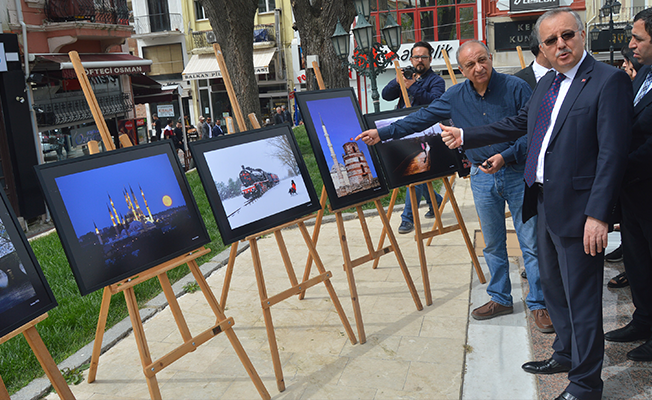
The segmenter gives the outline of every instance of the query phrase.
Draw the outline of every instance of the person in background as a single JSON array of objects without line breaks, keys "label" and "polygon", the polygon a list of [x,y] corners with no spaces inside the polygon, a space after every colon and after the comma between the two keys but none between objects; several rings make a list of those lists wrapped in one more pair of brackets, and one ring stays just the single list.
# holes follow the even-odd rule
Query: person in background
[{"label": "person in background", "polygon": [[290,113],[287,109],[285,105],[283,105],[281,107],[282,109],[282,113],[284,122],[287,122],[291,124],[289,125],[293,125],[293,122],[292,117]]},{"label": "person in background", "polygon": [[213,138],[215,137],[224,135],[224,133],[221,127],[219,119],[214,125],[211,130],[211,137]]},{"label": "person in background", "polygon": [[535,60],[527,67],[515,73],[514,75],[526,81],[532,89],[534,89],[539,80],[552,68],[550,63],[545,56],[543,52],[540,51],[538,38],[533,32],[530,37],[530,49],[535,58]]},{"label": "person in background", "polygon": [[205,122],[202,126],[201,138],[203,139],[207,139],[211,138],[212,130],[212,121],[210,116],[206,118]]},{"label": "person in background", "polygon": [[174,135],[174,124],[173,120],[166,120],[166,125],[163,131],[162,135],[162,139],[169,139],[173,137]]},{"label": "person in background", "polygon": [[[623,251],[623,259],[635,308],[631,321],[623,327],[606,333],[605,340],[615,342],[633,342],[645,339],[644,343],[627,352],[627,359],[639,362],[652,361],[652,176],[649,163],[652,158],[652,89],[652,24],[652,7],[635,14],[629,47],[633,50],[634,57],[645,66],[639,70],[633,84],[635,96],[633,101],[634,113],[632,120],[632,139],[620,199],[622,214],[621,230]],[[622,135],[622,131],[627,127],[622,125],[618,134]]]},{"label": "person in background", "polygon": [[[439,75],[435,74],[431,67],[433,48],[428,42],[417,42],[412,46],[410,59],[412,66],[404,75],[407,92],[412,106],[420,106],[427,105],[441,97],[445,90],[445,82]],[[405,203],[398,232],[403,235],[414,231],[412,208],[409,191],[406,191]],[[384,88],[382,92],[383,99],[390,101],[399,99],[397,108],[405,108],[405,103],[402,98],[400,84],[393,78]],[[422,184],[415,187],[415,191],[417,198],[417,206],[420,202],[424,196],[430,209],[423,217],[428,218],[434,218],[433,206],[430,197],[427,184]],[[442,197],[435,191],[437,204],[441,203]]]},{"label": "person in background", "polygon": [[172,137],[174,144],[176,149],[181,150],[185,153],[184,145],[183,140],[183,131],[182,124],[181,122],[177,122],[176,126],[174,129],[174,134]]},{"label": "person in background", "polygon": [[284,118],[281,107],[277,107],[276,110],[276,112],[273,117],[274,119],[274,125],[276,125],[284,123]]},{"label": "person in background", "polygon": [[153,142],[159,140],[159,136],[161,135],[162,131],[162,121],[157,117],[159,116],[155,113],[153,114],[152,115],[152,130],[153,130],[150,141]]},{"label": "person in background", "polygon": [[205,124],[205,120],[204,116],[199,116],[199,121],[197,124],[196,131],[198,139],[202,139],[203,133],[203,125]]},{"label": "person in background", "polygon": [[[634,80],[638,72],[643,66],[634,56],[633,50],[628,47],[622,47],[621,52],[624,58],[621,68],[629,75],[632,80]],[[610,279],[607,285],[610,288],[621,288],[629,286],[629,282],[626,272],[623,272]],[[614,263],[623,261],[623,257],[622,242],[617,248],[605,256],[605,262]]]},{"label": "person in background", "polygon": [[[486,290],[491,300],[471,312],[473,319],[485,320],[513,313],[514,309],[510,278],[505,217],[505,204],[509,206],[529,279],[530,290],[524,302],[530,310],[536,327],[540,332],[550,333],[554,331],[544,300],[539,277],[539,267],[537,259],[536,218],[524,222],[522,218],[524,193],[523,174],[525,163],[527,138],[523,137],[517,140],[506,141],[473,149],[466,149],[466,155],[473,164],[471,168],[471,187],[486,246],[483,252],[492,277]],[[485,44],[476,40],[469,40],[458,47],[457,58],[459,69],[467,80],[450,88],[438,99],[425,108],[378,130],[372,129],[362,133],[355,139],[362,139],[368,146],[390,138],[396,139],[424,129],[441,120],[451,119],[464,129],[481,126],[516,114],[529,101],[532,91],[525,81],[510,75],[499,73],[493,69],[492,58]]]}]

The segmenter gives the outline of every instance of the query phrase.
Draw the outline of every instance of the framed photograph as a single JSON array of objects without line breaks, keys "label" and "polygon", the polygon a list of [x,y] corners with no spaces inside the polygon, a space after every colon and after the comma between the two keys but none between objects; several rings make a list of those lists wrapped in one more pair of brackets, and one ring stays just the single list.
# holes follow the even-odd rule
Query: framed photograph
[{"label": "framed photograph", "polygon": [[244,238],[289,222],[318,210],[320,206],[318,198],[290,127],[283,125],[193,142],[191,146],[199,175],[204,187],[224,243],[229,244]]},{"label": "framed photograph", "polygon": [[0,338],[24,325],[55,307],[57,303],[46,280],[35,256],[20,226],[4,191],[0,188],[0,330]]},{"label": "framed photograph", "polygon": [[389,192],[382,174],[375,151],[361,141],[354,141],[355,137],[366,129],[360,111],[358,103],[352,88],[346,88],[309,92],[297,92],[296,97],[316,160],[330,201],[331,209],[338,210],[385,195]]},{"label": "framed photograph", "polygon": [[[414,133],[397,140],[391,139],[383,141],[375,145],[382,169],[390,189],[404,186],[413,183],[425,181],[455,173],[459,169],[458,151],[449,149],[443,142],[441,138],[441,129],[438,123],[423,131]],[[420,106],[364,115],[369,128],[382,128],[419,110]]]},{"label": "framed photograph", "polygon": [[62,244],[82,296],[151,268],[210,242],[209,236],[171,142],[167,140],[93,155],[62,162],[37,166],[37,173]]}]

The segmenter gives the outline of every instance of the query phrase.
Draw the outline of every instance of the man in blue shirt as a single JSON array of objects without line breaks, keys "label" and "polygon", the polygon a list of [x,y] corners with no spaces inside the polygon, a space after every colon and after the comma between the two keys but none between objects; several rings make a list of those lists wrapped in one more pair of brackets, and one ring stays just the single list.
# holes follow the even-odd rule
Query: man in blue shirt
[{"label": "man in blue shirt", "polygon": [[[404,72],[405,83],[410,101],[412,106],[428,105],[433,101],[439,99],[445,90],[445,81],[430,68],[434,49],[426,42],[421,41],[414,44],[411,50],[410,62],[412,63],[414,74]],[[396,79],[392,79],[385,87],[382,92],[383,99],[390,101],[399,99],[397,108],[405,108],[405,103],[402,97],[400,85]],[[402,221],[397,232],[405,234],[414,231],[411,203],[408,190],[406,194],[404,210],[401,216]],[[432,209],[432,204],[426,183],[415,187],[418,205],[424,196],[430,210],[425,214],[425,218],[434,218],[434,213]],[[443,198],[435,192],[439,205]]]},{"label": "man in blue shirt", "polygon": [[[509,273],[509,262],[506,249],[505,202],[509,205],[524,261],[530,288],[526,303],[532,313],[537,329],[546,333],[554,331],[543,299],[538,268],[535,218],[522,223],[522,210],[524,190],[523,173],[526,157],[526,137],[514,141],[492,145],[465,151],[472,164],[471,173],[471,186],[486,245],[484,255],[492,277],[486,290],[491,298],[489,302],[473,311],[472,316],[476,319],[482,320],[514,312]],[[459,69],[468,80],[452,87],[439,99],[420,111],[379,130],[368,130],[356,137],[370,145],[389,138],[399,138],[424,129],[441,120],[451,118],[456,126],[464,128],[479,126],[500,120],[505,117],[516,115],[519,109],[527,103],[532,92],[528,84],[519,78],[493,71],[491,55],[484,43],[474,40],[466,42],[459,47],[457,54]]]}]

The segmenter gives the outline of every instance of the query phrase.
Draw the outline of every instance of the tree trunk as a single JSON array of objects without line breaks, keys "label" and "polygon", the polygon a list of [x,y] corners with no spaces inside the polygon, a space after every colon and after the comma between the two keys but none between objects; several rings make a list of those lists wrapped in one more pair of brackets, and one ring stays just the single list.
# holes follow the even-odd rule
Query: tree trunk
[{"label": "tree trunk", "polygon": [[[251,113],[255,113],[261,122],[261,114],[258,87],[254,72],[253,60],[254,24],[254,18],[258,8],[258,0],[199,0],[205,11],[223,53],[227,69],[248,128],[252,128],[246,116]],[[235,117],[231,109],[230,114]],[[221,117],[215,114],[214,118]]]},{"label": "tree trunk", "polygon": [[[327,88],[341,88],[349,86],[349,74],[348,69],[336,55],[331,41],[338,19],[347,32],[354,19],[356,13],[354,4],[352,0],[293,0],[292,4],[297,27],[300,37],[301,45],[305,55],[318,55],[321,73]],[[306,67],[306,82],[309,90],[319,90],[311,65]]]}]

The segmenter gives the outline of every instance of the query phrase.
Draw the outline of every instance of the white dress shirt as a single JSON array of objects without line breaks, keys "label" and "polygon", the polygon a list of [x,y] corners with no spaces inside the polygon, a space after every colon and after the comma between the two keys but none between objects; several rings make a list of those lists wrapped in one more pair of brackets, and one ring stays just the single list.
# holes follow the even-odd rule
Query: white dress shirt
[{"label": "white dress shirt", "polygon": [[540,82],[539,81],[550,69],[546,68],[542,65],[538,64],[536,60],[534,60],[532,66],[533,74],[534,72],[536,82]]},{"label": "white dress shirt", "polygon": [[556,121],[560,109],[578,70],[587,54],[584,50],[581,60],[570,70],[565,73],[566,78],[561,82],[559,92],[551,114],[550,124],[545,134],[542,142],[537,164],[536,177],[535,182],[544,184],[544,170],[545,156]]}]

